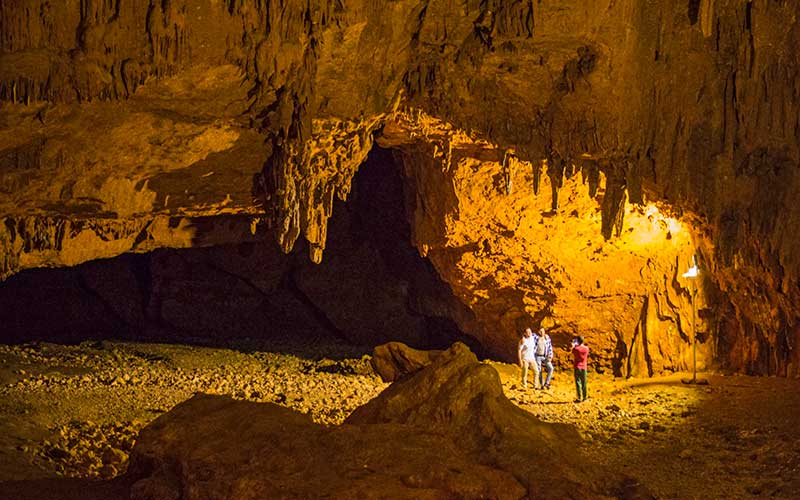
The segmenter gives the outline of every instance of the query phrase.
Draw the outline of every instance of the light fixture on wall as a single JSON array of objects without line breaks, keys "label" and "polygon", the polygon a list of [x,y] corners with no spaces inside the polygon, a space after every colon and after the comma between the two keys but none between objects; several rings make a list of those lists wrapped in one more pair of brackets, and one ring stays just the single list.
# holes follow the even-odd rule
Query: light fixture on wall
[{"label": "light fixture on wall", "polygon": [[698,384],[705,385],[709,383],[706,379],[697,379],[696,360],[697,337],[696,320],[696,297],[698,289],[697,283],[693,281],[698,278],[700,273],[697,265],[695,256],[693,254],[692,259],[692,266],[686,272],[682,274],[683,278],[688,279],[695,285],[690,287],[690,301],[692,308],[692,355],[693,375],[691,379],[683,379],[682,382],[688,384]]},{"label": "light fixture on wall", "polygon": [[696,262],[695,256],[693,254],[692,259],[692,267],[691,267],[681,276],[684,278],[694,278],[698,277],[699,273],[699,271]]}]

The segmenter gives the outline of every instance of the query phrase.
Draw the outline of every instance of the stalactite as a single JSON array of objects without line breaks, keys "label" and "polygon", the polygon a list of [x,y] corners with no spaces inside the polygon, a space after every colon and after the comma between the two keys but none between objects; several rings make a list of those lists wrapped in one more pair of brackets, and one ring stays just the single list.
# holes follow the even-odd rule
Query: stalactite
[{"label": "stalactite", "polygon": [[503,158],[502,165],[503,177],[504,175],[505,193],[507,195],[511,195],[513,187],[513,179],[514,163],[516,160],[516,156],[512,150],[506,150]]},{"label": "stalactite", "polygon": [[617,164],[608,163],[608,167],[604,171],[606,174],[606,185],[602,205],[602,214],[601,230],[602,234],[606,239],[610,239],[613,235],[619,237],[622,231],[625,212],[625,205],[627,198],[627,192],[624,172],[620,172],[621,168]]},{"label": "stalactite", "polygon": [[629,201],[635,204],[644,204],[644,195],[642,187],[642,175],[639,162],[627,158],[621,161],[625,166],[624,170],[625,176],[625,183]]},{"label": "stalactite", "polygon": [[535,195],[538,195],[540,187],[541,179],[541,175],[543,167],[542,162],[541,162],[532,159],[531,163],[533,178],[533,184],[532,188]]},{"label": "stalactite", "polygon": [[151,45],[152,60],[157,76],[163,76],[171,74],[188,58],[190,50],[186,23],[187,7],[182,0],[173,0],[166,2],[159,0],[151,0],[147,21],[147,30]]},{"label": "stalactite", "polygon": [[590,159],[585,159],[582,163],[582,169],[584,181],[588,184],[589,196],[593,198],[596,196],[600,181],[600,170],[596,160]]},{"label": "stalactite", "polygon": [[705,37],[710,37],[713,31],[714,19],[714,0],[702,0],[700,8],[700,22],[702,31]]},{"label": "stalactite", "polygon": [[559,206],[558,197],[559,189],[563,186],[564,172],[564,162],[561,156],[556,151],[551,151],[548,156],[547,163],[547,173],[551,183],[552,201],[551,207],[553,212],[557,211]]},{"label": "stalactite", "polygon": [[569,60],[564,66],[560,77],[555,84],[555,89],[558,94],[562,95],[574,92],[578,82],[586,78],[589,74],[593,72],[597,64],[598,54],[594,48],[588,45],[577,48],[577,58]]},{"label": "stalactite", "polygon": [[500,4],[494,25],[494,31],[499,36],[522,37],[529,38],[533,36],[535,23],[533,3],[532,0],[526,0],[514,2],[505,2]]}]

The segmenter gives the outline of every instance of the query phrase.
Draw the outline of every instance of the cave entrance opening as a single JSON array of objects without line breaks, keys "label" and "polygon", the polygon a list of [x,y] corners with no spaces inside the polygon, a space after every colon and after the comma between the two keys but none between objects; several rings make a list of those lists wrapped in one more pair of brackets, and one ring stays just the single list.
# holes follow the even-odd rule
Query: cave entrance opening
[{"label": "cave entrance opening", "polygon": [[[464,342],[477,354],[482,357],[486,354],[480,343],[460,330],[455,319],[471,313],[454,295],[449,285],[441,279],[431,262],[422,256],[412,244],[409,203],[413,188],[407,183],[397,151],[375,145],[354,177],[348,202],[336,202],[328,228],[328,240],[321,268],[323,273],[334,273],[338,276],[352,275],[345,288],[338,288],[334,301],[344,305],[344,311],[338,311],[334,305],[328,308],[343,318],[340,329],[358,343],[374,345],[390,341],[401,341],[415,348],[444,349],[456,341]],[[347,327],[348,320],[352,321],[352,327]],[[347,315],[348,307],[354,310]]]},{"label": "cave entrance opening", "polygon": [[410,244],[410,227],[405,209],[403,172],[392,151],[375,147],[355,176],[349,201],[335,203],[322,264],[309,261],[307,243],[299,241],[293,251],[285,255],[273,240],[191,249],[162,249],[144,254],[126,254],[110,259],[87,262],[74,267],[25,270],[0,284],[0,322],[4,329],[2,341],[8,343],[39,341],[63,343],[110,340],[157,342],[298,352],[307,357],[344,357],[369,353],[374,345],[397,340],[416,348],[445,348],[457,340],[465,341],[477,353],[481,354],[480,344],[461,333],[452,318],[458,313],[458,301],[430,264]]}]

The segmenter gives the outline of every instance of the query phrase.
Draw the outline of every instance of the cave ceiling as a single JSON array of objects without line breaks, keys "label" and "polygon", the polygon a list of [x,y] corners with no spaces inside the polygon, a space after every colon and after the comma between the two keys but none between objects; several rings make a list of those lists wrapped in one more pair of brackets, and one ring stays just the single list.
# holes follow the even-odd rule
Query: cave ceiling
[{"label": "cave ceiling", "polygon": [[[347,199],[355,173],[375,144],[392,149],[405,175],[412,242],[474,314],[458,319],[461,328],[507,356],[517,329],[531,321],[567,335],[582,332],[596,338],[603,356],[620,360],[629,375],[687,368],[691,328],[691,286],[697,286],[702,360],[760,373],[796,373],[800,356],[793,347],[800,339],[800,260],[797,168],[800,160],[800,0],[706,0],[646,2],[635,0],[358,1],[198,0],[33,0],[0,3],[0,276],[7,277],[26,268],[70,265],[124,253],[276,238],[286,252],[302,237],[314,262],[322,261],[334,199]],[[694,254],[705,271],[696,285],[680,277]]]}]

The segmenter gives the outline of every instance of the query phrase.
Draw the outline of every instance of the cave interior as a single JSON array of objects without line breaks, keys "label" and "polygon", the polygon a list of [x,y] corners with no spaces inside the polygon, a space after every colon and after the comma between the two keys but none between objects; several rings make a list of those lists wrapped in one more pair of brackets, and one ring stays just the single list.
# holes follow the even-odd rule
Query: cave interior
[{"label": "cave interior", "polygon": [[[434,365],[449,388],[440,394],[428,367],[389,386],[375,385],[344,402],[307,410],[316,423],[362,425],[452,423],[455,430],[472,421],[459,415],[477,411],[497,428],[524,428],[502,395],[504,390],[517,405],[535,404],[516,387],[519,336],[526,327],[548,331],[564,398],[571,394],[572,340],[580,334],[591,348],[588,371],[604,383],[668,383],[699,372],[722,388],[722,377],[751,376],[760,383],[792,384],[800,377],[800,209],[795,201],[800,193],[800,0],[691,0],[687,2],[622,0],[476,0],[310,1],[254,0],[34,0],[0,3],[0,336],[8,415],[28,404],[12,391],[48,387],[46,370],[35,366],[43,352],[84,348],[124,354],[126,345],[226,349],[264,359],[263,351],[300,357],[302,371],[369,377],[368,361],[377,347],[397,341],[413,349],[394,353],[416,368]],[[97,490],[98,499],[147,469],[148,460],[181,454],[150,435],[198,412],[225,416],[225,403],[203,398],[164,406],[163,428],[146,426],[127,475],[128,452],[98,458],[89,477],[118,478]],[[467,498],[522,495],[562,497],[566,490],[507,476],[508,465],[480,444],[499,437],[486,425],[464,445],[476,463],[495,466],[484,481],[447,492]],[[63,462],[56,474],[82,477],[74,456],[60,456],[42,435],[14,427],[27,441],[0,440],[0,482],[30,478],[14,466],[38,452],[37,466]],[[149,477],[124,486],[129,498],[252,498],[204,486],[206,496],[192,496],[194,478]],[[551,470],[585,495],[653,498],[622,476],[606,487],[559,468]],[[217,393],[292,406],[291,391],[251,386]],[[771,483],[741,483],[742,495],[787,495],[798,484],[788,473]],[[386,495],[414,495],[451,473],[439,470],[422,479],[410,472]],[[795,438],[766,452],[789,469],[800,461]],[[448,411],[401,406],[416,395],[437,396]],[[768,442],[780,441],[792,405],[779,408]],[[244,415],[305,426],[282,409]],[[780,404],[788,384],[767,390],[765,408]],[[616,402],[596,405],[588,419],[621,411]],[[648,486],[666,497],[676,494],[652,472]],[[473,401],[471,406],[449,406],[447,390]],[[457,366],[476,394],[448,379]],[[543,421],[583,425],[526,408]],[[358,496],[359,479],[353,477],[346,490]],[[537,420],[535,440],[550,439]],[[474,367],[495,366],[499,379]],[[132,436],[156,417],[129,428]],[[19,499],[42,485],[26,484]],[[514,446],[496,448],[515,458]]]}]

